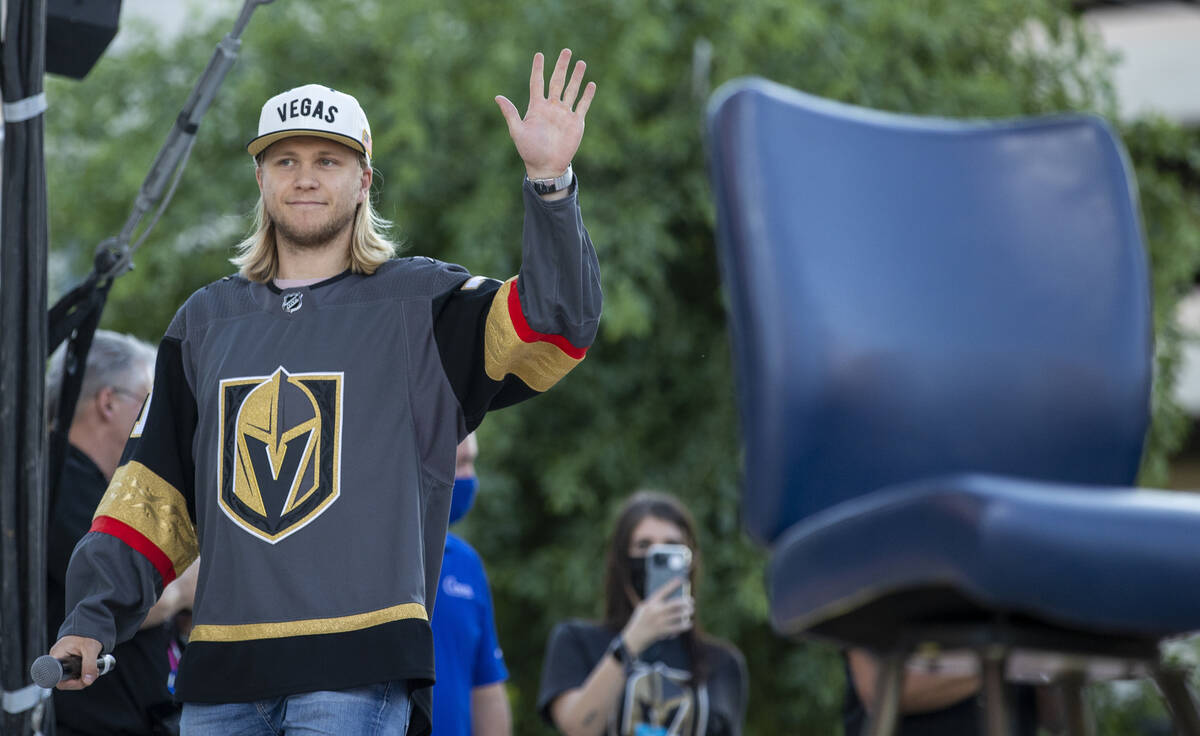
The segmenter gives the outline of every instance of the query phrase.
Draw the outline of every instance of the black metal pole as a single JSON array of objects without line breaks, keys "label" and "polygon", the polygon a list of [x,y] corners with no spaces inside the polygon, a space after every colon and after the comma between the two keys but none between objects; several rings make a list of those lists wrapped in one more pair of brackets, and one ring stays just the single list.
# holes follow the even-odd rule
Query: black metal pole
[{"label": "black metal pole", "polygon": [[0,678],[5,704],[1,732],[14,735],[31,733],[35,708],[26,708],[38,693],[29,689],[28,660],[45,649],[45,581],[44,431],[43,400],[47,289],[46,256],[48,246],[45,173],[43,155],[43,83],[45,63],[45,0],[8,0],[2,67],[2,93],[5,106],[3,181],[0,193],[0,429]]},{"label": "black metal pole", "polygon": [[120,233],[98,244],[96,256],[96,269],[102,280],[115,278],[131,268],[131,259],[136,246],[130,246],[135,230],[150,210],[162,200],[172,176],[185,162],[188,157],[200,123],[240,51],[242,35],[255,9],[274,0],[245,0],[233,28],[219,43],[207,67],[202,73],[157,155],[135,201],[134,205]]}]

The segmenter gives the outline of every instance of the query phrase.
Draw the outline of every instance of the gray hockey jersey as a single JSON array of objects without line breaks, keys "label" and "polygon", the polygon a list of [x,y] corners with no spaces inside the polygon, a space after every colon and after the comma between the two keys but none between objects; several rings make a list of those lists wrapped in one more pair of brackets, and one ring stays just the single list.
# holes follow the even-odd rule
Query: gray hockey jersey
[{"label": "gray hockey jersey", "polygon": [[[470,276],[463,268],[420,257],[391,260],[370,276],[348,272],[309,287],[282,290],[233,275],[197,291],[179,310],[160,345],[154,385],[90,530],[75,549],[68,573],[68,615],[59,633],[96,638],[107,650],[131,636],[163,587],[199,556],[201,563],[191,636],[177,680],[177,697],[186,702],[234,702],[403,679],[422,689],[435,677],[429,619],[437,584],[454,473],[455,446],[488,412],[545,391],[581,360],[595,335],[601,304],[598,265],[574,195],[546,203],[526,184],[523,259],[520,275],[504,282]],[[412,734],[428,727],[428,703],[417,697]]]}]

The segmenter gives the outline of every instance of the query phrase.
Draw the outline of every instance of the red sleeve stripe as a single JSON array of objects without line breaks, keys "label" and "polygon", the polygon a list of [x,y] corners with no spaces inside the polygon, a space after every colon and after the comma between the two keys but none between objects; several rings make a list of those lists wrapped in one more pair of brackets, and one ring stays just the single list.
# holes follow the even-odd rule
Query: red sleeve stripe
[{"label": "red sleeve stripe", "polygon": [[97,516],[94,520],[90,530],[111,535],[119,539],[144,556],[159,571],[164,587],[176,578],[174,566],[168,556],[139,531],[119,520],[106,516]]},{"label": "red sleeve stripe", "polygon": [[581,348],[575,346],[562,336],[537,332],[530,327],[522,311],[515,279],[509,290],[507,307],[512,324],[517,335],[523,342],[530,343],[541,341],[550,343],[557,347],[570,357],[579,360],[583,359],[587,351],[586,347]]}]

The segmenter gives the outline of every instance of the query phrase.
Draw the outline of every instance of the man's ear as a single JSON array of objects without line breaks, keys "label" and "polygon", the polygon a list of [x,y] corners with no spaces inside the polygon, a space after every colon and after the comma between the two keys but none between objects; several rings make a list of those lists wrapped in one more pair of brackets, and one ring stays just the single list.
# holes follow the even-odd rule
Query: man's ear
[{"label": "man's ear", "polygon": [[373,179],[373,170],[368,166],[363,169],[362,173],[360,190],[357,202],[359,203],[365,202],[369,196],[369,192]]},{"label": "man's ear", "polygon": [[92,400],[96,402],[96,406],[97,410],[102,417],[106,419],[112,418],[115,413],[117,397],[113,388],[106,386],[97,391]]}]

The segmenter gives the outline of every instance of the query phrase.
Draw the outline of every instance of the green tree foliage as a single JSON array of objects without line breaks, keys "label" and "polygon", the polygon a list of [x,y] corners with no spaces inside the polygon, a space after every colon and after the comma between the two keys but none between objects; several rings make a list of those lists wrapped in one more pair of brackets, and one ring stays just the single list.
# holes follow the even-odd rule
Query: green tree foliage
[{"label": "green tree foliage", "polygon": [[[461,531],[478,547],[490,569],[518,734],[545,733],[534,711],[543,646],[554,621],[598,614],[604,549],[614,507],[633,489],[649,487],[674,491],[690,505],[700,523],[705,577],[699,592],[700,618],[709,630],[740,645],[752,673],[749,733],[835,734],[842,684],[841,660],[825,644],[783,644],[769,631],[762,580],[765,556],[741,535],[738,518],[739,449],[731,367],[713,241],[713,208],[705,175],[701,112],[714,85],[752,73],[831,98],[896,111],[959,116],[1005,116],[1075,109],[1111,110],[1103,56],[1054,0],[806,0],[607,0],[503,2],[496,0],[282,0],[259,9],[246,35],[242,54],[206,119],[177,196],[111,298],[104,325],[156,340],[190,291],[229,272],[230,246],[244,235],[257,194],[244,144],[253,135],[261,102],[281,90],[316,80],[358,95],[374,126],[379,208],[413,252],[462,263],[474,272],[506,277],[519,268],[521,166],[492,97],[505,93],[523,110],[531,52],[570,46],[599,87],[577,160],[584,214],[602,260],[606,305],[599,339],[582,366],[546,397],[491,416],[480,431],[482,494]],[[48,147],[52,243],[60,292],[86,271],[96,242],[119,231],[154,154],[234,13],[161,45],[147,41],[105,58],[83,83],[51,79]],[[1154,264],[1166,388],[1176,353],[1166,317],[1196,267],[1200,208],[1173,165],[1199,170],[1197,141],[1160,122],[1130,127]],[[1161,479],[1164,454],[1181,436],[1179,419],[1160,392],[1148,466]]]}]

